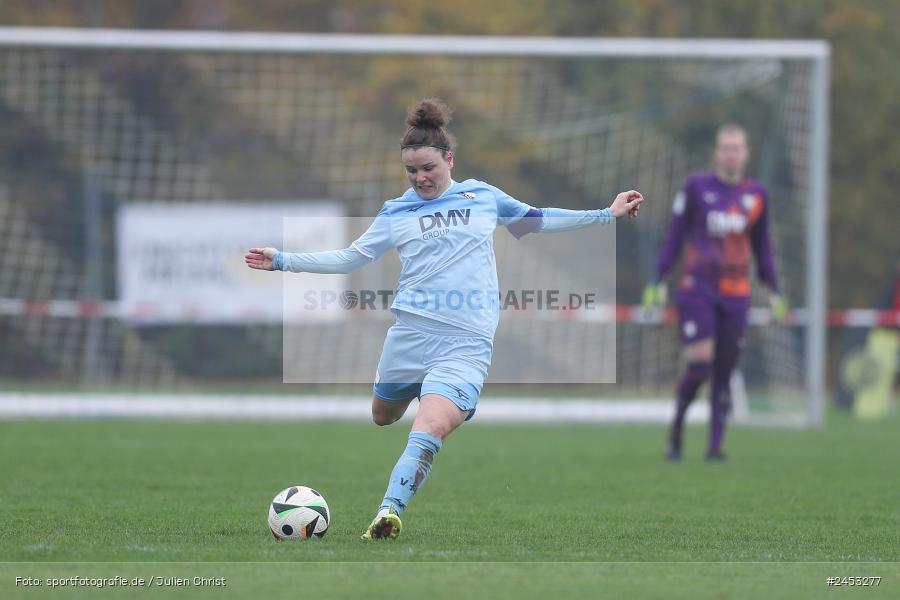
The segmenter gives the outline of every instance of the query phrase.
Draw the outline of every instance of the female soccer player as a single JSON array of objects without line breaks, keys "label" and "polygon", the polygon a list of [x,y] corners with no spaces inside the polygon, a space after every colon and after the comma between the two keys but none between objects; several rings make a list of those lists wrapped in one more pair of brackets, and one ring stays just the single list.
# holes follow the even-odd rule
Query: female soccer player
[{"label": "female soccer player", "polygon": [[717,132],[713,156],[714,170],[689,175],[675,199],[671,224],[658,258],[656,281],[644,290],[644,305],[664,304],[667,293],[663,279],[676,261],[686,239],[687,247],[676,295],[676,301],[686,365],[676,391],[676,408],[668,440],[667,459],[680,461],[682,454],[682,432],[685,415],[700,386],[712,375],[710,431],[706,456],[710,461],[724,460],[722,446],[726,417],[731,405],[730,378],[743,346],[750,301],[749,263],[751,250],[755,253],[759,278],[768,286],[774,314],[781,321],[787,306],[778,292],[777,275],[772,256],[768,222],[768,195],[762,184],[743,175],[749,156],[746,131],[737,124],[725,124]]},{"label": "female soccer player", "polygon": [[[373,388],[372,417],[377,425],[389,425],[402,417],[412,400],[419,397],[419,407],[408,438],[408,444],[394,468],[378,512],[361,539],[395,539],[401,531],[400,515],[430,473],[433,459],[449,434],[473,415],[491,360],[493,337],[499,319],[497,271],[491,236],[497,225],[505,225],[516,238],[531,232],[563,231],[637,215],[644,198],[636,191],[621,192],[607,209],[579,211],[551,208],[536,209],[515,199],[487,183],[470,179],[459,183],[450,178],[454,162],[454,137],[445,129],[450,117],[449,108],[437,99],[426,99],[411,107],[406,119],[408,127],[401,141],[401,159],[411,187],[400,197],[386,202],[367,231],[346,249],[312,253],[283,253],[274,248],[251,248],[244,261],[253,269],[324,273],[347,273],[378,258],[395,247],[403,265],[392,309],[397,321],[387,333]],[[463,302],[448,302],[451,296]]]}]

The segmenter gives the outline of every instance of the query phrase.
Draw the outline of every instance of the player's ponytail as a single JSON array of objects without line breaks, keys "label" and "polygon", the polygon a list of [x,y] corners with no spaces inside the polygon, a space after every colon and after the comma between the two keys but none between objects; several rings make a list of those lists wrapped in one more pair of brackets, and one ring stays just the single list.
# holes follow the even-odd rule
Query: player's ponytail
[{"label": "player's ponytail", "polygon": [[456,144],[454,136],[447,131],[446,127],[451,119],[451,110],[446,104],[436,98],[428,98],[418,102],[409,108],[406,119],[408,128],[401,142],[401,150],[412,147],[430,146],[440,150],[445,157],[447,152],[453,150]]}]

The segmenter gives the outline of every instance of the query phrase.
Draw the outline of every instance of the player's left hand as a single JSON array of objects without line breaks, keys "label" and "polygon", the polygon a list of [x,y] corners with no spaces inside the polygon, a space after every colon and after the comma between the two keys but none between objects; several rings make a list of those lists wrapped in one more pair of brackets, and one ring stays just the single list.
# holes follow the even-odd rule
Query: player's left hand
[{"label": "player's left hand", "polygon": [[640,206],[644,200],[643,196],[638,192],[634,190],[630,190],[618,194],[612,203],[609,208],[615,218],[619,218],[628,215],[629,218],[635,218],[639,212]]},{"label": "player's left hand", "polygon": [[245,264],[252,269],[274,271],[272,258],[278,253],[278,249],[269,247],[263,248],[250,248],[248,252],[245,256]]},{"label": "player's left hand", "polygon": [[788,303],[784,296],[777,292],[772,292],[769,296],[772,318],[779,323],[786,323],[788,311]]}]

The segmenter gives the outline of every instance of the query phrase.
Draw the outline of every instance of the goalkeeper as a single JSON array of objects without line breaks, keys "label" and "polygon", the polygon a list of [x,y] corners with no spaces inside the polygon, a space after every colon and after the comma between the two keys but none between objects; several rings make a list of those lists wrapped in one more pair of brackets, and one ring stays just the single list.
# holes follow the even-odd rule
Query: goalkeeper
[{"label": "goalkeeper", "polygon": [[746,131],[736,124],[725,124],[717,130],[713,155],[714,170],[688,175],[674,202],[672,220],[658,257],[656,280],[645,288],[643,298],[644,306],[663,305],[667,295],[664,279],[685,247],[675,298],[686,365],[677,386],[675,412],[669,433],[666,457],[671,460],[681,460],[685,415],[700,386],[711,377],[710,403],[710,426],[706,457],[710,461],[724,460],[723,441],[727,415],[731,407],[730,378],[744,344],[750,301],[750,253],[755,254],[758,276],[768,286],[774,317],[780,321],[785,317],[786,304],[779,292],[770,239],[767,191],[762,185],[744,174],[749,155]]},{"label": "goalkeeper", "polygon": [[[554,208],[536,209],[515,199],[495,187],[477,180],[455,181],[450,177],[454,162],[454,139],[448,132],[449,108],[433,98],[421,101],[410,110],[400,147],[402,164],[411,187],[400,197],[386,202],[367,231],[349,247],[338,251],[294,254],[280,252],[274,248],[252,248],[244,259],[249,267],[257,269],[323,273],[346,273],[374,261],[395,247],[403,264],[392,310],[397,320],[388,332],[376,371],[371,414],[376,425],[389,425],[402,417],[413,399],[419,398],[419,407],[405,449],[391,473],[385,495],[372,522],[362,536],[363,540],[396,538],[401,528],[400,516],[431,471],[432,462],[450,433],[473,416],[491,360],[493,338],[499,318],[497,269],[492,243],[494,228],[503,224],[516,238],[531,232],[565,231],[599,223],[610,223],[623,216],[635,217],[644,198],[635,190],[619,194],[608,208],[581,212]],[[466,300],[454,305],[451,298]]]}]

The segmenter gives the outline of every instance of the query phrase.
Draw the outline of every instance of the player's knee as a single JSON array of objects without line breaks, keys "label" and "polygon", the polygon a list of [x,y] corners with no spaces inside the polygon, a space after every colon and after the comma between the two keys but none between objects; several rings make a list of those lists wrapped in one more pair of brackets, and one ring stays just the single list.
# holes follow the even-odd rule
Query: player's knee
[{"label": "player's knee", "polygon": [[684,348],[684,353],[685,357],[689,363],[698,362],[712,362],[716,352],[716,346],[713,339],[700,340],[702,341],[689,344]]},{"label": "player's knee", "polygon": [[372,414],[372,419],[375,424],[379,426],[384,426],[392,424],[398,420],[402,416],[392,411],[386,410],[382,407],[377,408],[373,407]]},{"label": "player's knee", "polygon": [[375,424],[379,426],[386,426],[392,424],[398,420],[398,417],[392,415],[381,413],[373,413],[372,419]]},{"label": "player's knee", "polygon": [[712,397],[714,407],[724,414],[730,413],[733,405],[732,398],[730,390],[726,388],[714,390]]}]

